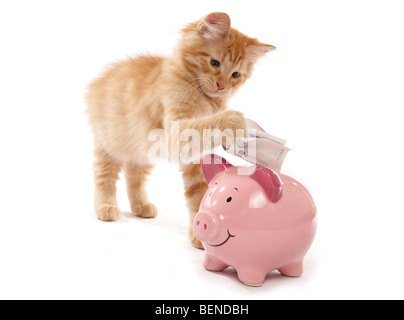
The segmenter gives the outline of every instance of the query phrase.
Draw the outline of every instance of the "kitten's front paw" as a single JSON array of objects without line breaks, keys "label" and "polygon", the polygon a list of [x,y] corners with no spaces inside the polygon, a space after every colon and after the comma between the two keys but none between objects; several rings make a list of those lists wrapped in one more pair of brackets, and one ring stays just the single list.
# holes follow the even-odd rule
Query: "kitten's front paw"
[{"label": "kitten's front paw", "polygon": [[104,221],[114,221],[118,220],[121,216],[121,212],[119,208],[112,206],[108,205],[107,205],[97,208],[96,209],[96,215],[99,220]]},{"label": "kitten's front paw", "polygon": [[240,112],[232,110],[228,110],[224,112],[223,111],[219,127],[222,133],[222,145],[225,150],[228,150],[231,146],[235,144],[238,138],[245,137],[247,136],[247,126],[246,121],[244,115]]},{"label": "kitten's front paw", "polygon": [[244,130],[244,136],[246,136],[247,132],[247,126],[245,118],[243,114],[243,113],[233,110],[226,110],[223,114],[222,120],[220,126],[220,128],[223,132],[227,129],[233,130],[234,136],[236,136],[236,130]]},{"label": "kitten's front paw", "polygon": [[135,205],[131,208],[133,213],[138,217],[147,218],[154,218],[157,216],[158,212],[157,208],[154,204],[150,203],[148,203],[144,205]]},{"label": "kitten's front paw", "polygon": [[193,247],[199,249],[204,250],[204,248],[201,242],[202,241],[200,241],[195,237],[193,237],[190,241]]}]

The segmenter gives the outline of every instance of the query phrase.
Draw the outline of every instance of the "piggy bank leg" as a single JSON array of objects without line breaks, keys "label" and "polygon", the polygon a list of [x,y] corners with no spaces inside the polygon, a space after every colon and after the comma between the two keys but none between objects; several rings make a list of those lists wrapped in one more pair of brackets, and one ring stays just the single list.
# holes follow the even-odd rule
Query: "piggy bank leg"
[{"label": "piggy bank leg", "polygon": [[228,265],[224,263],[220,260],[208,254],[205,254],[204,262],[203,264],[204,268],[208,270],[209,271],[221,271],[229,267]]},{"label": "piggy bank leg", "polygon": [[237,271],[239,279],[243,284],[248,286],[259,287],[263,285],[267,274],[267,272],[263,272],[262,270],[256,269],[241,269]]},{"label": "piggy bank leg", "polygon": [[299,262],[294,262],[283,267],[278,269],[278,270],[282,275],[290,277],[300,277],[303,273],[303,261],[297,261]]}]

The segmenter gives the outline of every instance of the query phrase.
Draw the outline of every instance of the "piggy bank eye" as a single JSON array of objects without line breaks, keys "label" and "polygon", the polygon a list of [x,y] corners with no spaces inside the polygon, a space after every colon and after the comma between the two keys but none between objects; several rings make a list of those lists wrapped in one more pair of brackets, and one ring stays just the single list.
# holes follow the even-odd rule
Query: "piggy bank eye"
[{"label": "piggy bank eye", "polygon": [[228,197],[226,201],[228,202],[228,203],[232,201],[232,197]]}]

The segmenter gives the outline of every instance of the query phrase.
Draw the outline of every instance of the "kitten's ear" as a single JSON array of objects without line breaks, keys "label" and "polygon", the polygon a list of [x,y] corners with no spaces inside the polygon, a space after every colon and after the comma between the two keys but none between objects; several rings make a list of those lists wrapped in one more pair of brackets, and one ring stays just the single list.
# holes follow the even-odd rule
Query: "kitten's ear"
[{"label": "kitten's ear", "polygon": [[230,29],[231,24],[230,17],[225,13],[220,12],[216,12],[208,15],[202,19],[199,23],[197,27],[201,35],[207,40],[217,40],[222,39],[228,36]]},{"label": "kitten's ear", "polygon": [[255,61],[257,60],[266,54],[267,52],[272,51],[276,49],[276,47],[271,45],[261,43],[257,41],[255,43],[248,46],[247,49],[247,53],[251,60]]}]

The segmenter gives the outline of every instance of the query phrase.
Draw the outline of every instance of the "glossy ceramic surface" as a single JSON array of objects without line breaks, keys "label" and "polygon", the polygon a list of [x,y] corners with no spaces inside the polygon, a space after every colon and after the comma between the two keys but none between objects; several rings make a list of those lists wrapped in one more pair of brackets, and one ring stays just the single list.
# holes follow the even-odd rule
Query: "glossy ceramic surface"
[{"label": "glossy ceramic surface", "polygon": [[205,251],[204,267],[208,270],[215,271],[223,270],[230,266],[236,269],[241,282],[247,285],[256,286],[262,285],[268,272],[274,270],[279,270],[283,275],[295,277],[303,274],[303,259],[310,247],[315,236],[316,228],[316,208],[310,194],[302,184],[290,177],[265,167],[238,168],[225,163],[225,160],[215,155],[211,155],[204,158],[202,169],[209,186],[200,206],[200,210],[194,220],[194,232],[196,237],[202,241]]}]

